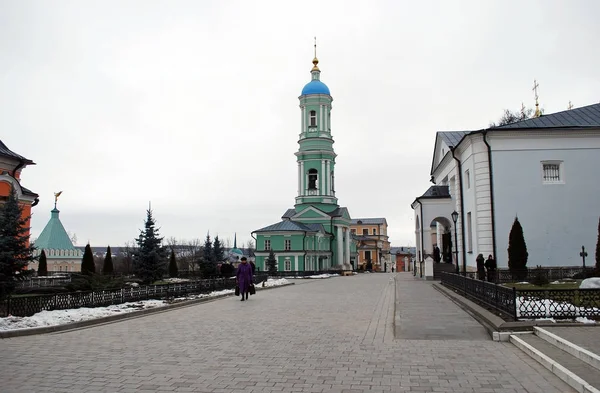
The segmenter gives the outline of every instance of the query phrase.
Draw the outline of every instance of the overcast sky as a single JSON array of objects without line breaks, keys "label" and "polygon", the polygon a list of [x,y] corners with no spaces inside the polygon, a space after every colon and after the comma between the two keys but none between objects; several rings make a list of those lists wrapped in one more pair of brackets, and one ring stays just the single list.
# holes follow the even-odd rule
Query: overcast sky
[{"label": "overcast sky", "polygon": [[293,207],[297,189],[296,149],[300,125],[299,94],[310,78],[313,37],[317,36],[322,81],[328,85],[333,96],[332,131],[335,140],[337,196],[353,217],[386,217],[392,246],[415,245],[411,202],[430,186],[429,175],[435,131],[480,129],[499,118],[503,109],[534,105],[532,87],[534,78],[538,80],[541,106],[549,113],[565,110],[570,99],[576,107],[600,102],[600,55],[596,43],[600,33],[598,1],[335,1],[84,1],[0,1],[0,139],[14,151],[38,163],[23,170],[22,184],[41,195],[32,219],[32,237],[37,237],[50,217],[54,191],[64,190],[59,202],[63,225],[77,236],[79,245],[118,246],[138,236],[150,200],[162,235],[182,239],[203,238],[207,232],[246,243],[251,231],[277,222],[286,209]]}]

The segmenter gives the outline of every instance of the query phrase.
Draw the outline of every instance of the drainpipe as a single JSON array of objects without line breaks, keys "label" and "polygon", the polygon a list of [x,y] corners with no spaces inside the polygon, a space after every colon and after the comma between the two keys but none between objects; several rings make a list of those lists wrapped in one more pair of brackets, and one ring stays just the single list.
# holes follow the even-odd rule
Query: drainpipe
[{"label": "drainpipe", "polygon": [[462,166],[461,162],[455,155],[455,148],[451,147],[452,156],[456,160],[458,169],[458,178],[460,190],[460,203],[461,211],[460,216],[461,222],[461,226],[462,246],[461,244],[462,252],[463,274],[466,274],[466,258],[465,235],[464,212],[464,200],[463,193],[462,170]]},{"label": "drainpipe", "polygon": [[492,152],[491,147],[487,139],[487,130],[482,132],[484,142],[487,147],[488,157],[488,164],[490,184],[490,198],[491,216],[492,234],[492,238],[493,256],[497,261],[496,244],[496,238],[495,215],[494,188],[493,176],[492,159]]},{"label": "drainpipe", "polygon": [[422,262],[424,259],[424,248],[423,244],[424,240],[423,229],[423,215],[422,204],[420,201],[420,224],[421,246],[420,261],[418,262]]},{"label": "drainpipe", "polygon": [[[335,234],[334,236],[333,225],[333,217],[331,217],[330,220],[330,224],[331,232],[326,232],[330,235],[330,249],[329,251],[332,257],[333,254],[333,252],[332,245],[333,241]],[[330,259],[329,257],[328,259]]]},{"label": "drainpipe", "polygon": [[13,175],[12,176],[16,179],[17,179],[16,176],[18,170],[22,168],[26,164],[24,160],[20,160],[18,165],[17,165],[13,171]]}]

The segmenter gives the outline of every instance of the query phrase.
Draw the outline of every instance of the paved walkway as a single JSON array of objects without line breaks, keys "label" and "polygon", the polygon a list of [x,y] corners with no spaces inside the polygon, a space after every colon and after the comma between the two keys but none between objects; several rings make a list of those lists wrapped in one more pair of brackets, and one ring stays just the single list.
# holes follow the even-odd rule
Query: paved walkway
[{"label": "paved walkway", "polygon": [[[482,392],[508,393],[525,392],[565,393],[574,391],[511,344],[494,342],[481,336],[472,324],[458,325],[447,321],[455,317],[467,318],[457,306],[449,302],[427,282],[415,281],[410,274],[400,273],[398,279],[400,334],[414,336],[419,326],[412,318],[461,331],[461,335],[475,334],[478,339],[460,340],[456,332],[451,335],[452,340],[413,340],[393,338],[394,283],[392,274],[371,274],[312,281],[308,283],[259,293],[246,302],[231,298],[91,328],[54,334],[0,340],[0,368],[3,372],[2,392],[201,392],[413,392]],[[429,302],[420,304],[412,297],[428,295]],[[437,317],[422,317],[433,310]],[[431,333],[431,329],[424,325],[422,331]]]}]

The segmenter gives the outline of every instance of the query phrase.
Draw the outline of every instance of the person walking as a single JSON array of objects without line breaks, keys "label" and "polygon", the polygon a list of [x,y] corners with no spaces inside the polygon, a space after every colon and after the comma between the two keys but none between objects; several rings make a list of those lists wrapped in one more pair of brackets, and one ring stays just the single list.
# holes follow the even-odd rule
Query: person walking
[{"label": "person walking", "polygon": [[476,258],[477,270],[478,279],[484,281],[485,281],[486,272],[485,267],[485,260],[483,256],[484,255],[480,253]]},{"label": "person walking", "polygon": [[490,254],[485,262],[485,267],[487,271],[487,277],[489,282],[493,282],[495,281],[495,277],[497,265],[495,260],[491,254]]},{"label": "person walking", "polygon": [[240,265],[238,266],[238,270],[236,275],[236,279],[240,292],[241,298],[241,302],[248,298],[250,286],[253,282],[253,276],[252,267],[248,263],[246,257],[242,257]]}]

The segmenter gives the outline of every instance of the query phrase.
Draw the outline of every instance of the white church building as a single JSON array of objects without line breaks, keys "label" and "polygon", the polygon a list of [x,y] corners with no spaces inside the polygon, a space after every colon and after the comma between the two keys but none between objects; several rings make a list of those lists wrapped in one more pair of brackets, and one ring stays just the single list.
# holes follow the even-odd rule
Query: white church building
[{"label": "white church building", "polygon": [[[593,266],[600,210],[600,103],[534,118],[502,126],[473,131],[461,131],[437,132],[430,175],[433,185],[410,205],[414,211],[417,262],[433,254],[434,245],[440,248],[443,261],[458,263],[460,270],[475,270],[477,254],[482,253],[486,259],[490,253],[496,258],[499,267],[508,267],[508,238],[515,216],[521,222],[529,255],[527,266],[567,266],[580,265],[582,261],[579,255],[583,244],[589,252],[587,263]],[[455,226],[452,212],[457,212]]]}]

